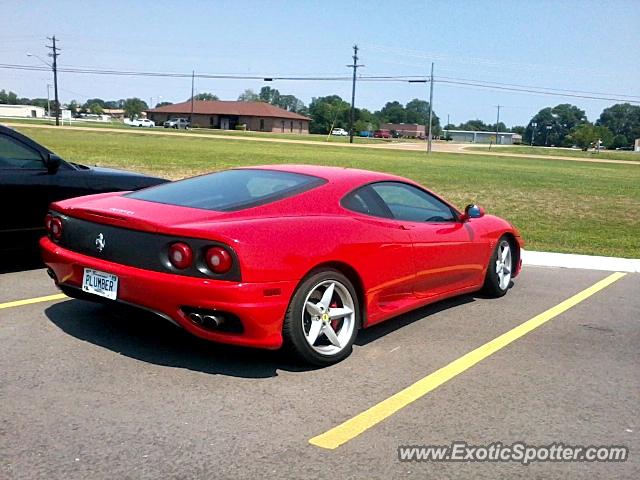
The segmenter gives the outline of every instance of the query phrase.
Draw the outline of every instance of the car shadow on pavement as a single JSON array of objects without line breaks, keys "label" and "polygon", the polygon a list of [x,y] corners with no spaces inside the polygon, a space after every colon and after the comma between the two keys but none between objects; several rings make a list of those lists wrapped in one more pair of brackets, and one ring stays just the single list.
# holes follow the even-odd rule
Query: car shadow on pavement
[{"label": "car shadow on pavement", "polygon": [[[213,343],[197,338],[154,314],[133,308],[107,306],[73,299],[49,306],[44,312],[51,322],[69,335],[128,357],[158,365],[187,369],[204,373],[246,378],[266,378],[278,376],[278,369],[290,372],[303,372],[317,369],[289,358],[283,352],[238,347]],[[475,301],[475,295],[464,295],[420,308],[361,331],[355,341],[356,345],[363,346],[419,320],[444,310]]]},{"label": "car shadow on pavement", "polygon": [[454,307],[473,302],[478,298],[484,298],[477,294],[469,294],[448,299],[416,309],[366,329],[361,330],[354,343],[359,346],[364,346],[376,340],[419,320],[437,313]]},{"label": "car shadow on pavement", "polygon": [[246,378],[267,378],[277,376],[278,369],[293,372],[301,372],[315,369],[287,357],[278,351],[272,351],[229,346],[206,341],[195,337],[158,316],[141,310],[107,306],[74,299],[54,304],[45,310],[46,315],[52,323],[68,334],[79,339],[138,360],[164,366],[187,369],[204,373],[215,374]]}]

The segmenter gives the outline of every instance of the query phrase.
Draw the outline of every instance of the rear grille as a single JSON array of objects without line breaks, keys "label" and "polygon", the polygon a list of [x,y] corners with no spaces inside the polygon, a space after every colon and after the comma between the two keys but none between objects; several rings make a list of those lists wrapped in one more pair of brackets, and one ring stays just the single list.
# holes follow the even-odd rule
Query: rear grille
[{"label": "rear grille", "polygon": [[[212,278],[220,280],[240,281],[239,263],[236,254],[229,246],[210,240],[179,237],[156,233],[144,232],[92,222],[52,212],[63,220],[63,232],[58,244],[65,248],[81,254],[116,263],[153,271],[176,274],[193,277]],[[232,270],[224,274],[215,274],[208,269],[205,262],[205,251],[212,246],[219,246],[228,250],[233,258]],[[168,247],[174,242],[185,242],[191,247],[195,255],[194,264],[183,270],[175,269],[168,260]]]}]

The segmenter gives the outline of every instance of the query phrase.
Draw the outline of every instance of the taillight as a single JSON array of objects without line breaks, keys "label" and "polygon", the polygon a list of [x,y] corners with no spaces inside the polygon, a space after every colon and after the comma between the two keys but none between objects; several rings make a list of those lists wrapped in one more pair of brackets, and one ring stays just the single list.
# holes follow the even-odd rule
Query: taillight
[{"label": "taillight", "polygon": [[51,223],[53,219],[53,217],[51,214],[47,214],[45,217],[45,227],[47,232],[50,233],[51,233]]},{"label": "taillight", "polygon": [[209,269],[215,273],[221,274],[227,272],[231,269],[233,261],[231,255],[228,251],[223,248],[219,247],[212,247],[207,250],[206,255],[206,263]]},{"label": "taillight", "polygon": [[193,258],[193,253],[191,248],[185,243],[179,242],[172,244],[169,248],[169,259],[171,263],[175,268],[180,269],[184,269],[188,267],[192,264]]},{"label": "taillight", "polygon": [[62,223],[60,219],[61,218],[53,217],[50,222],[50,232],[54,239],[59,240],[62,236],[62,229],[63,231]]}]

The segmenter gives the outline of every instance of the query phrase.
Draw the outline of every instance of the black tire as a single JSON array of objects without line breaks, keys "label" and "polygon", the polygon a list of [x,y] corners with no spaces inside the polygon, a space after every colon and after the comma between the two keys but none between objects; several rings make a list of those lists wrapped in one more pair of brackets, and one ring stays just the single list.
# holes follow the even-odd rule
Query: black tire
[{"label": "black tire", "polygon": [[[355,289],[349,279],[337,270],[331,269],[322,269],[310,273],[299,285],[292,298],[285,316],[283,327],[284,348],[295,357],[307,363],[321,367],[331,365],[341,361],[350,355],[352,351],[352,347],[361,324],[361,320],[358,299]],[[305,312],[305,300],[315,289],[320,283],[332,281],[345,287],[351,297],[353,308],[353,329],[348,339],[337,353],[331,354],[322,354],[310,345],[306,338],[303,324]]]},{"label": "black tire", "polygon": [[[490,297],[497,298],[504,296],[510,288],[511,280],[511,273],[514,268],[515,251],[513,243],[507,236],[502,236],[497,243],[495,248],[490,258],[487,268],[484,284],[482,289],[483,293]],[[496,267],[499,253],[504,245],[508,245],[511,253],[510,256],[510,270],[509,279],[506,285],[501,285],[501,280]]]}]

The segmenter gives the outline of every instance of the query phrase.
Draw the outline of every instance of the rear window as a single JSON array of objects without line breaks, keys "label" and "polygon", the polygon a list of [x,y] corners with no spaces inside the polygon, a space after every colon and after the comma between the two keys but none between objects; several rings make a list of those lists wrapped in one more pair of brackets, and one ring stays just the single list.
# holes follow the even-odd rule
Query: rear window
[{"label": "rear window", "polygon": [[195,208],[219,211],[235,211],[262,205],[297,194],[323,184],[327,181],[317,177],[289,172],[255,169],[238,169],[220,172],[166,184],[126,194],[131,198],[153,202]]}]

